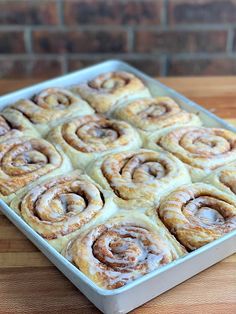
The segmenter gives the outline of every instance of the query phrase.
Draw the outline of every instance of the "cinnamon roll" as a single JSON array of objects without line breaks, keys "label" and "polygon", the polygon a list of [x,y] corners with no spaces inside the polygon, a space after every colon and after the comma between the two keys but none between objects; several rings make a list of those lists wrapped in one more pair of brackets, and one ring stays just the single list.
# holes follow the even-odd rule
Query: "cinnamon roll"
[{"label": "cinnamon roll", "polygon": [[45,140],[38,138],[29,138],[23,137],[21,138],[12,138],[4,142],[0,143],[0,196],[4,201],[8,202],[13,198],[15,193],[19,193],[25,190],[27,184],[33,183],[35,184],[44,178],[52,176],[71,169],[71,164],[67,157],[58,149],[56,148],[50,143]]},{"label": "cinnamon roll", "polygon": [[17,197],[11,202],[11,206],[17,213],[21,215],[26,222],[55,248],[60,251],[69,239],[81,232],[85,228],[92,225],[96,218],[96,223],[101,222],[115,212],[116,208],[112,201],[112,198],[90,179],[77,170],[68,174],[56,177],[50,180],[44,181],[39,185],[29,190],[23,197]]},{"label": "cinnamon roll", "polygon": [[157,227],[144,215],[137,213],[134,215],[117,216],[81,235],[71,240],[63,251],[63,255],[99,286],[105,289],[115,289],[123,286],[146,274],[167,264],[178,258],[186,253],[182,246],[171,236],[167,236],[165,232]]},{"label": "cinnamon roll", "polygon": [[196,183],[191,185],[187,185],[176,190],[169,195],[161,204],[157,211],[160,218],[172,234],[174,234],[177,238],[187,249],[192,250],[196,249],[236,229],[236,200],[228,194],[221,191],[210,185],[202,183]]},{"label": "cinnamon roll", "polygon": [[44,90],[37,95],[31,100],[25,99],[20,100],[11,106],[6,109],[7,112],[9,108],[16,111],[21,114],[22,117],[26,119],[44,136],[46,135],[51,128],[63,122],[69,118],[71,118],[88,114],[92,114],[94,111],[88,104],[79,97],[75,95],[70,91],[65,89],[57,88],[49,88]]},{"label": "cinnamon roll", "polygon": [[190,177],[186,168],[179,160],[172,155],[166,152],[157,152],[142,149],[142,150],[122,152],[105,156],[87,167],[87,173],[104,188],[112,191],[116,195],[115,200],[120,207],[128,209],[142,208],[145,209],[157,205],[161,197],[182,184],[191,183]]},{"label": "cinnamon roll", "polygon": [[1,112],[0,115],[0,142],[2,142],[11,138],[16,137],[28,136],[35,137],[39,137],[39,134],[29,121],[23,117],[18,112],[9,109],[7,112]]},{"label": "cinnamon roll", "polygon": [[55,128],[49,133],[48,140],[60,146],[63,150],[70,158],[75,168],[83,168],[91,161],[108,153],[123,151],[130,149],[141,147],[141,140],[138,134],[130,125],[125,122],[116,120],[111,120],[98,115],[88,115],[86,116],[77,118]]},{"label": "cinnamon roll", "polygon": [[229,193],[232,197],[236,197],[236,162],[233,162],[228,165],[217,170],[212,172],[213,173],[204,179],[205,182],[213,185],[223,191]]},{"label": "cinnamon roll", "polygon": [[168,97],[157,97],[155,98],[146,98],[125,102],[114,111],[113,116],[119,119],[124,120],[130,123],[134,126],[140,131],[142,135],[147,136],[151,133],[167,127],[182,125],[191,125],[200,126],[201,122],[198,116],[192,113],[187,112],[181,109],[177,103],[172,99]]},{"label": "cinnamon roll", "polygon": [[191,127],[184,127],[167,130],[164,130],[150,136],[148,143],[144,146],[154,150],[159,150],[162,148],[172,153],[173,154],[186,164],[190,172],[193,181],[198,181],[210,174],[214,170],[226,164],[236,160],[236,134],[228,130],[219,128]]},{"label": "cinnamon roll", "polygon": [[143,83],[139,78],[132,74],[127,72],[120,72],[110,72],[102,74],[91,80],[85,83],[79,85],[72,88],[73,91],[78,94],[90,104],[94,108],[96,112],[101,113],[107,113],[114,109],[120,102],[125,101],[136,98],[146,97],[150,96],[149,90],[145,87]]}]

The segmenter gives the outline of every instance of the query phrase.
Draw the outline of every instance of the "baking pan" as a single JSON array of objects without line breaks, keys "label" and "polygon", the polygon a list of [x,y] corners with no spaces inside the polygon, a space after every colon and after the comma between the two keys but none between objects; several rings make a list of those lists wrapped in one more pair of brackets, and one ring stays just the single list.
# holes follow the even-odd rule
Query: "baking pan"
[{"label": "baking pan", "polygon": [[[104,313],[111,314],[126,313],[184,281],[228,256],[236,252],[236,230],[168,264],[120,288],[113,290],[106,290],[101,288],[96,285],[52,247],[6,204],[0,199],[0,209],[16,227],[24,233],[48,258],[90,301]],[[110,60],[82,70],[37,84],[0,97],[0,110],[21,98],[29,98],[45,88],[50,87],[67,87],[85,81],[105,72],[114,71],[125,71],[132,72],[143,80],[150,90],[153,96],[169,96],[176,100],[182,108],[190,112],[198,113],[204,125],[212,127],[222,127],[230,130],[236,132],[235,128],[205,109],[168,87],[146,75],[133,67],[123,62],[116,60]]]}]

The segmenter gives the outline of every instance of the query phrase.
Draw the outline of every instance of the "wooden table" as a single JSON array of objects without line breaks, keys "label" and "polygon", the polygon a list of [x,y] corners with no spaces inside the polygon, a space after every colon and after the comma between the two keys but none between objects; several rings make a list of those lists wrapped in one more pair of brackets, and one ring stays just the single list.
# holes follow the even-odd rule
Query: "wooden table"
[{"label": "wooden table", "polygon": [[[0,213],[0,314],[15,313],[78,313],[82,314],[99,312],[34,246]],[[144,313],[162,313],[201,314],[205,313],[224,314],[236,314],[236,254],[235,254],[158,297],[132,312],[133,314]],[[236,118],[236,77],[210,77],[206,78],[163,78],[161,81],[181,92],[190,98],[224,118]],[[25,80],[13,81],[1,80],[0,85],[0,95],[7,92],[38,82],[35,80]]]}]

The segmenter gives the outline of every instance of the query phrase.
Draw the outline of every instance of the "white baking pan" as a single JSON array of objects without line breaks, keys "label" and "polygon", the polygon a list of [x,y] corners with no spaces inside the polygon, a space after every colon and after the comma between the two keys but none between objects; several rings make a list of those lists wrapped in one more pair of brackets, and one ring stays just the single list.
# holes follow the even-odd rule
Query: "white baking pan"
[{"label": "white baking pan", "polygon": [[[88,278],[54,249],[28,225],[8,206],[4,202],[0,200],[0,209],[9,219],[14,224],[39,248],[60,271],[92,302],[104,313],[111,314],[126,313],[175,286],[230,255],[236,252],[236,230],[215,241],[200,248],[179,259],[148,274],[123,287],[113,290],[106,290],[98,287]],[[1,109],[21,98],[31,97],[43,89],[49,87],[67,87],[92,78],[100,74],[105,72],[121,70],[131,72],[140,77],[146,84],[149,88],[153,96],[169,96],[175,99],[182,107],[188,111],[198,113],[203,122],[207,126],[211,126],[222,127],[236,132],[236,128],[228,124],[210,112],[186,98],[178,93],[123,62],[111,60],[67,75],[40,83],[0,97],[0,109]]]}]

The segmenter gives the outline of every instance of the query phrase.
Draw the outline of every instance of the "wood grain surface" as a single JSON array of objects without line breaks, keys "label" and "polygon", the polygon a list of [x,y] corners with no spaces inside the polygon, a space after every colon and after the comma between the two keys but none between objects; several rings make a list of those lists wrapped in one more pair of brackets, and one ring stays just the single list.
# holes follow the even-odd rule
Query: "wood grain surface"
[{"label": "wood grain surface", "polygon": [[[68,314],[75,313],[85,314],[90,313],[100,313],[43,255],[34,245],[9,222],[7,218],[0,213],[0,314],[31,313],[64,313]],[[160,313],[193,314],[236,314],[236,254],[235,254],[165,293],[131,312],[135,314],[143,313],[148,314]],[[231,119],[236,119],[236,77],[212,77],[196,78],[163,78],[161,81],[224,118]],[[0,95],[38,82],[37,80],[0,80]]]}]

